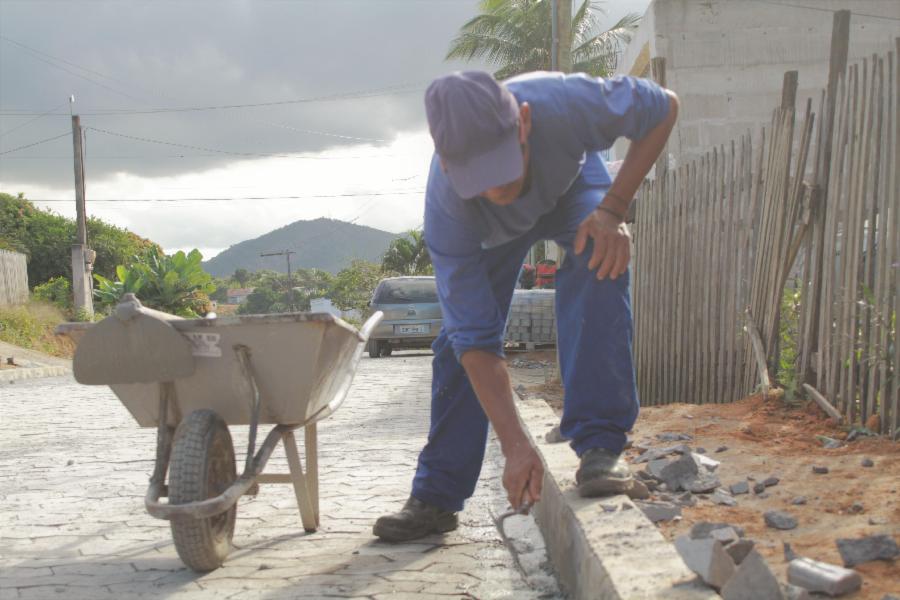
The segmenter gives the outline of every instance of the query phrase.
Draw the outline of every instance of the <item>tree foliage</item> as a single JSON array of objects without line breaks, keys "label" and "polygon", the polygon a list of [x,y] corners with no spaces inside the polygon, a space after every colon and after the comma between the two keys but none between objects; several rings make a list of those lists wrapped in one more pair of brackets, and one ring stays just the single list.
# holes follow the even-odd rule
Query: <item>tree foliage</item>
[{"label": "tree foliage", "polygon": [[[20,252],[27,256],[29,284],[33,286],[42,284],[56,277],[71,279],[71,246],[75,239],[76,229],[74,220],[37,208],[21,195],[17,196],[0,193],[0,247]],[[94,266],[94,272],[106,278],[115,278],[116,266],[130,262],[134,256],[146,256],[151,249],[160,250],[157,245],[124,229],[116,227],[96,218],[91,218],[87,220],[88,244],[97,254]]]},{"label": "tree foliage", "polygon": [[[551,51],[552,33],[550,0],[481,0],[480,9],[481,13],[463,25],[457,37],[452,41],[446,59],[461,59],[467,61],[483,59],[499,68],[493,75],[500,80],[526,72],[551,69]],[[583,72],[596,76],[608,76],[615,70],[618,52],[630,38],[640,21],[640,15],[628,14],[607,30],[600,31],[598,18],[604,11],[595,0],[584,0],[573,16],[572,30],[572,63],[574,72]]]},{"label": "tree foliage", "polygon": [[405,236],[393,240],[382,258],[382,270],[386,273],[391,273],[397,275],[428,275],[433,274],[433,268],[422,231],[411,230],[407,232]]},{"label": "tree foliage", "polygon": [[377,264],[361,260],[353,260],[351,265],[341,271],[335,276],[332,288],[329,296],[335,305],[343,310],[357,310],[364,311],[370,301],[375,288],[384,275],[380,268]]}]

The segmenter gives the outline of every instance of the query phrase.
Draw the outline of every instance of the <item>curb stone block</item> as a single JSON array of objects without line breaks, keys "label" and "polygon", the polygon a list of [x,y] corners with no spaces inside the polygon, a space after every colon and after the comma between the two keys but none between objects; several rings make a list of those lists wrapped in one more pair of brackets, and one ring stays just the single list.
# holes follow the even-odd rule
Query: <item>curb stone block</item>
[{"label": "curb stone block", "polygon": [[788,582],[806,589],[812,592],[822,592],[832,596],[838,596],[861,589],[862,583],[862,576],[855,571],[808,558],[796,558],[789,563],[787,574]]},{"label": "curb stone block", "polygon": [[740,565],[754,547],[756,543],[752,540],[748,539],[741,539],[727,546],[726,550],[736,565]]},{"label": "curb stone block", "polygon": [[710,538],[700,539],[693,539],[686,535],[682,535],[675,539],[675,546],[687,566],[696,573],[708,584],[718,589],[722,588],[735,573],[735,564],[718,540]]},{"label": "curb stone block", "polygon": [[737,569],[734,575],[722,589],[721,595],[724,600],[783,600],[781,586],[758,551],[752,550]]}]

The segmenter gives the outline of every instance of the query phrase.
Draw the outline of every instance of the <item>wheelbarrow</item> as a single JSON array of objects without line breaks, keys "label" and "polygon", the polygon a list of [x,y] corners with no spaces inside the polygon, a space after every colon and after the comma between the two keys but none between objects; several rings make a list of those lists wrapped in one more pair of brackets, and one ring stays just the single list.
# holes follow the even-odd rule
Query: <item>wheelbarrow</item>
[{"label": "wheelbarrow", "polygon": [[[169,520],[175,547],[182,561],[194,571],[208,572],[221,566],[231,548],[239,497],[258,493],[260,484],[292,483],[304,530],[314,532],[319,524],[317,444],[317,422],[335,412],[345,398],[370,333],[383,316],[376,312],[359,331],[330,314],[300,313],[185,319],[143,307],[134,294],[126,294],[110,316],[95,324],[65,323],[56,330],[78,343],[73,362],[74,379],[86,385],[108,385],[141,427],[157,427],[156,461],[144,502],[150,516]],[[249,425],[249,439],[243,471],[239,476],[229,426]],[[267,462],[279,442],[284,445],[290,473],[263,473]],[[300,458],[294,431],[304,427],[305,470]],[[275,425],[257,450],[257,432],[260,425]]]}]

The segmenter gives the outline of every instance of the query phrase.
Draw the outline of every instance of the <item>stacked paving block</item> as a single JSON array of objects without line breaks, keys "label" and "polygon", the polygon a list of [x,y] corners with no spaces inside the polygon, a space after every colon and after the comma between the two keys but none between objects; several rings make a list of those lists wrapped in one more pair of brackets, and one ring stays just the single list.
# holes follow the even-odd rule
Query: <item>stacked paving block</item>
[{"label": "stacked paving block", "polygon": [[555,290],[517,290],[514,293],[507,323],[505,339],[507,343],[540,345],[547,344],[556,344],[556,327],[554,307],[555,295]]}]

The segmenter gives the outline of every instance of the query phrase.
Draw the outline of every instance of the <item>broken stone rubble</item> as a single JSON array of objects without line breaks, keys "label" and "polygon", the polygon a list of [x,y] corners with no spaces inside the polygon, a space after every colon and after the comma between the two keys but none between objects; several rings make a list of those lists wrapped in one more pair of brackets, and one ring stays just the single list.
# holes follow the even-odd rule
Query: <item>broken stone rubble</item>
[{"label": "broken stone rubble", "polygon": [[891,560],[900,557],[900,548],[890,535],[880,534],[854,539],[838,539],[836,543],[845,567],[850,567],[876,560]]},{"label": "broken stone rubble", "polygon": [[788,530],[796,528],[798,524],[797,519],[792,515],[786,512],[773,510],[764,513],[764,520],[767,526],[781,530]]},{"label": "broken stone rubble", "polygon": [[671,502],[642,502],[638,501],[637,505],[651,522],[656,523],[662,521],[668,521],[681,516],[681,507]]},{"label": "broken stone rubble", "polygon": [[733,560],[723,547],[721,542],[712,538],[694,539],[687,535],[682,535],[675,539],[675,546],[687,566],[696,573],[709,585],[717,589],[721,589],[735,573],[735,566]]},{"label": "broken stone rubble", "polygon": [[752,550],[737,568],[734,575],[730,578],[721,591],[722,598],[726,600],[783,600],[781,586],[762,557],[756,550]]}]

